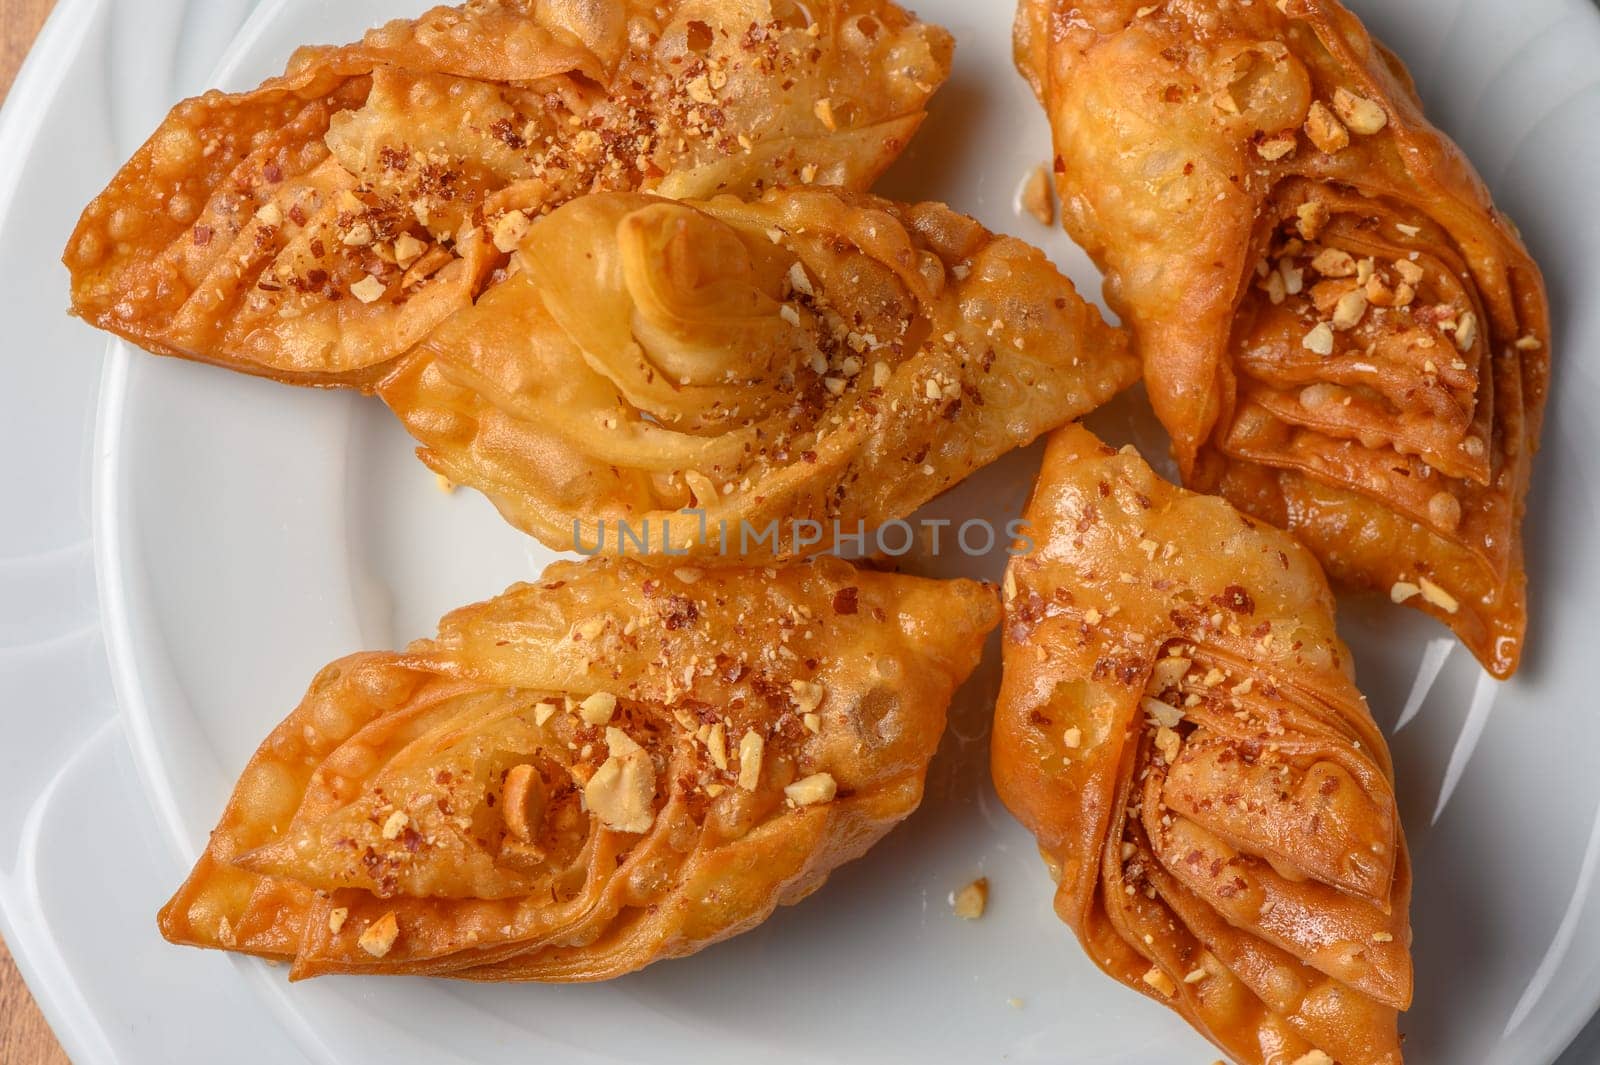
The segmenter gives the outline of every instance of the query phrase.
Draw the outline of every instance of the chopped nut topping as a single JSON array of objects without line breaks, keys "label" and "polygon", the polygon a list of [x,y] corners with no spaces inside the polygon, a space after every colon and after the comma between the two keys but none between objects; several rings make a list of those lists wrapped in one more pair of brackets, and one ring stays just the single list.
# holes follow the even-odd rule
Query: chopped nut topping
[{"label": "chopped nut topping", "polygon": [[743,790],[753,792],[758,786],[761,774],[764,749],[764,739],[760,734],[753,730],[746,733],[740,743],[739,749],[740,767],[738,784]]},{"label": "chopped nut topping", "polygon": [[500,252],[509,254],[518,248],[531,229],[532,223],[526,214],[520,210],[513,210],[502,215],[494,222],[492,234],[494,245]]},{"label": "chopped nut topping", "polygon": [[588,807],[609,828],[617,832],[640,833],[647,831],[654,822],[655,771],[650,755],[617,729],[608,729],[607,734],[610,756],[585,785],[584,797]]},{"label": "chopped nut topping", "polygon": [[643,751],[642,747],[625,732],[615,727],[607,727],[605,734],[607,748],[610,755],[623,757]]},{"label": "chopped nut topping", "polygon": [[1414,286],[1420,283],[1425,275],[1424,269],[1407,258],[1396,259],[1393,265],[1396,271],[1404,281]]},{"label": "chopped nut topping", "polygon": [[1323,1051],[1314,1049],[1296,1060],[1292,1065],[1336,1065],[1335,1060]]},{"label": "chopped nut topping", "polygon": [[1515,348],[1519,351],[1528,352],[1541,350],[1543,347],[1543,342],[1536,336],[1532,335],[1528,335],[1518,339],[1515,343]]},{"label": "chopped nut topping", "polygon": [[1173,980],[1158,966],[1152,966],[1144,975],[1142,979],[1144,983],[1165,997],[1170,998],[1176,994],[1177,988]]},{"label": "chopped nut topping", "polygon": [[1372,135],[1382,130],[1388,124],[1388,115],[1378,103],[1342,88],[1336,89],[1334,96],[1334,108],[1339,117],[1352,132],[1362,135]]},{"label": "chopped nut topping", "polygon": [[821,98],[814,104],[814,112],[819,121],[831,132],[838,128],[830,98]]},{"label": "chopped nut topping", "polygon": [[331,910],[328,915],[327,926],[330,933],[336,936],[340,933],[349,915],[349,907],[338,907]]},{"label": "chopped nut topping", "polygon": [[365,247],[371,245],[374,239],[374,234],[369,222],[357,222],[342,236],[342,242],[345,246],[354,247]]},{"label": "chopped nut topping", "polygon": [[1076,726],[1065,729],[1062,738],[1063,745],[1068,749],[1077,749],[1081,747],[1082,739],[1082,729]]},{"label": "chopped nut topping", "polygon": [[1050,227],[1054,225],[1055,215],[1051,176],[1047,168],[1039,165],[1030,173],[1023,186],[1020,197],[1022,207],[1043,226]]},{"label": "chopped nut topping", "polygon": [[785,787],[785,793],[790,802],[799,808],[832,801],[837,794],[837,783],[830,773],[823,772],[806,777]]},{"label": "chopped nut topping", "polygon": [[547,801],[543,779],[530,764],[518,764],[507,773],[502,796],[502,809],[507,828],[515,837],[524,842],[531,842],[537,834],[537,828],[543,820]]},{"label": "chopped nut topping", "polygon": [[1173,728],[1183,720],[1184,715],[1183,711],[1161,700],[1144,696],[1141,700],[1141,709],[1160,725],[1169,728]]},{"label": "chopped nut topping", "polygon": [[399,838],[410,822],[410,818],[404,811],[396,810],[385,820],[381,830],[382,839],[391,841]]},{"label": "chopped nut topping", "polygon": [[1188,985],[1196,984],[1205,980],[1208,975],[1207,971],[1203,968],[1196,968],[1184,976],[1184,983]]},{"label": "chopped nut topping", "polygon": [[383,298],[388,290],[382,281],[375,277],[368,275],[351,286],[351,292],[362,304],[371,304]]},{"label": "chopped nut topping", "polygon": [[1329,220],[1330,211],[1324,202],[1312,200],[1300,205],[1297,209],[1297,228],[1301,236],[1307,240],[1316,240]]},{"label": "chopped nut topping", "polygon": [[1319,323],[1303,338],[1302,345],[1305,349],[1322,356],[1331,356],[1334,350],[1334,331],[1329,323]]},{"label": "chopped nut topping", "polygon": [[813,713],[807,713],[802,716],[802,721],[806,729],[814,734],[820,734],[821,730],[821,719],[819,714]]},{"label": "chopped nut topping", "polygon": [[601,725],[610,721],[615,712],[617,704],[616,696],[606,692],[597,692],[584,700],[579,706],[579,713],[584,722],[590,725]]},{"label": "chopped nut topping", "polygon": [[358,940],[358,946],[368,954],[377,958],[385,957],[392,949],[399,935],[398,919],[392,910],[370,924],[361,934]]},{"label": "chopped nut topping", "polygon": [[727,771],[728,765],[725,724],[718,722],[709,729],[705,743],[713,763],[719,770]]},{"label": "chopped nut topping", "polygon": [[1335,330],[1346,331],[1356,328],[1365,316],[1370,303],[1364,290],[1357,287],[1339,298],[1330,323]]},{"label": "chopped nut topping", "polygon": [[1163,726],[1158,729],[1154,744],[1169,765],[1175,763],[1181,750],[1182,740],[1179,734],[1169,727]]},{"label": "chopped nut topping", "polygon": [[395,241],[394,250],[397,264],[404,269],[410,267],[428,249],[426,244],[409,233],[404,233]]},{"label": "chopped nut topping", "polygon": [[979,920],[984,914],[987,904],[989,885],[987,878],[980,877],[953,894],[951,898],[951,904],[955,916],[964,920]]},{"label": "chopped nut topping", "polygon": [[1315,410],[1337,401],[1345,395],[1344,391],[1340,386],[1325,382],[1316,382],[1303,388],[1300,392],[1298,398],[1301,407],[1306,410]]},{"label": "chopped nut topping", "polygon": [[269,201],[257,210],[254,217],[265,226],[275,227],[281,225],[283,221],[282,210],[276,202]]},{"label": "chopped nut topping", "polygon": [[550,702],[539,702],[534,708],[534,719],[536,726],[541,727],[547,723],[557,710],[556,705]]},{"label": "chopped nut topping", "polygon": [[1328,278],[1346,278],[1356,275],[1358,268],[1356,261],[1350,254],[1340,249],[1332,248],[1325,248],[1312,259],[1311,266],[1314,271]]},{"label": "chopped nut topping", "polygon": [[1311,105],[1305,127],[1306,134],[1317,148],[1327,154],[1335,154],[1348,146],[1350,142],[1349,133],[1326,105],[1319,100]]},{"label": "chopped nut topping", "polygon": [[885,363],[879,362],[874,364],[872,382],[874,388],[880,389],[887,385],[892,376],[892,369]]},{"label": "chopped nut topping", "polygon": [[1268,138],[1264,139],[1256,145],[1257,153],[1265,160],[1271,162],[1280,160],[1292,153],[1297,146],[1297,136],[1294,130],[1286,130]]},{"label": "chopped nut topping", "polygon": [[1458,600],[1444,589],[1426,577],[1419,577],[1418,582],[1422,597],[1430,604],[1452,615],[1458,612],[1460,605]]},{"label": "chopped nut topping", "polygon": [[797,260],[791,266],[787,276],[791,287],[796,291],[807,296],[815,296],[815,288],[803,264]]},{"label": "chopped nut topping", "polygon": [[826,695],[826,689],[820,684],[812,682],[796,680],[791,682],[791,690],[795,698],[798,711],[802,714],[814,712],[819,708]]},{"label": "chopped nut topping", "polygon": [[1385,932],[1376,932],[1371,937],[1373,942],[1380,943],[1388,943],[1393,941],[1394,937],[1391,933]]},{"label": "chopped nut topping", "polygon": [[1178,687],[1192,666],[1192,660],[1181,656],[1169,656],[1158,661],[1153,668],[1147,691],[1158,694]]},{"label": "chopped nut topping", "polygon": [[1421,589],[1417,584],[1403,581],[1394,583],[1390,591],[1391,601],[1396,604],[1402,604],[1421,594]]},{"label": "chopped nut topping", "polygon": [[1455,334],[1455,341],[1458,349],[1464,352],[1471,350],[1477,340],[1478,322],[1475,313],[1469,311],[1460,317]]}]

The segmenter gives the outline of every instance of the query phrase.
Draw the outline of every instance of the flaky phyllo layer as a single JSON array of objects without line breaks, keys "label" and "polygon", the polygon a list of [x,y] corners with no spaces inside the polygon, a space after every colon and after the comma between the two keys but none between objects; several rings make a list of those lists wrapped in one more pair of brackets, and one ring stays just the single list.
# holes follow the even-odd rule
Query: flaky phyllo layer
[{"label": "flaky phyllo layer", "polygon": [[553,566],[539,582],[445,617],[438,636],[398,654],[360,654],[329,666],[248,765],[197,869],[161,914],[161,930],[172,941],[293,960],[295,978],[338,972],[445,975],[477,980],[599,981],[692,952],[760,924],[778,904],[797,903],[917,808],[952,694],[974,668],[1000,610],[994,590],[972,582],[940,582],[865,572],[833,560],[778,569],[654,570],[632,561],[598,561]]},{"label": "flaky phyllo layer", "polygon": [[1123,332],[1109,327],[1040,252],[939,205],[906,206],[841,190],[789,189],[752,201],[672,202],[640,194],[595,195],[566,206],[532,228],[513,256],[504,281],[435,332],[380,385],[378,391],[424,445],[423,458],[451,481],[484,490],[512,523],[559,549],[638,553],[623,526],[650,538],[649,548],[782,556],[797,551],[795,529],[806,522],[853,531],[903,516],[982,466],[1106,402],[1138,375]]},{"label": "flaky phyllo layer", "polygon": [[475,0],[375,29],[356,45],[299,50],[285,75],[244,94],[212,93],[181,103],[85,213],[67,251],[76,314],[143,347],[301,384],[371,386],[386,364],[484,291],[534,218],[591,191],[644,189],[678,197],[756,191],[771,185],[816,182],[864,189],[893,161],[922,121],[926,101],[948,75],[952,40],[886,0],[692,0],[591,2],[587,0]]},{"label": "flaky phyllo layer", "polygon": [[1067,226],[1108,272],[1108,296],[1140,341],[1152,403],[1174,438],[1186,479],[1298,534],[1340,583],[1379,590],[1445,621],[1493,674],[1508,677],[1518,666],[1527,622],[1520,524],[1549,379],[1549,319],[1540,272],[1458,148],[1429,124],[1404,67],[1334,0],[1144,5],[1136,0],[1024,0],[1018,24],[1018,60],[1052,115]]},{"label": "flaky phyllo layer", "polygon": [[1396,807],[1388,748],[1353,683],[1349,653],[1335,634],[1333,598],[1316,560],[1289,536],[1250,519],[1220,499],[1183,492],[1155,475],[1137,454],[1107,449],[1087,431],[1073,426],[1053,438],[1028,516],[1036,547],[1011,565],[1005,584],[1004,676],[993,740],[993,772],[1002,800],[1035,835],[1058,883],[1055,909],[1106,973],[1172,1008],[1239,1062],[1261,1065],[1338,1061],[1342,1065],[1399,1065],[1396,1013],[1411,1003],[1409,866]]}]

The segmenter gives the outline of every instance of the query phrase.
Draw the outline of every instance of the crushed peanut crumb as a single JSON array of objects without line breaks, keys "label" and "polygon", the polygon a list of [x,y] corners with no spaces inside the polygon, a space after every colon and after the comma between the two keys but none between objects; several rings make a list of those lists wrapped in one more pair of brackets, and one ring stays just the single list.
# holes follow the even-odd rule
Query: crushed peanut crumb
[{"label": "crushed peanut crumb", "polygon": [[710,727],[705,740],[705,744],[714,765],[721,771],[727,771],[728,763],[725,725],[720,721]]},{"label": "crushed peanut crumb", "polygon": [[328,915],[327,926],[330,933],[336,936],[340,933],[349,915],[349,907],[338,907],[331,910]]},{"label": "crushed peanut crumb", "polygon": [[580,717],[589,725],[601,725],[610,721],[615,713],[617,702],[616,696],[606,692],[597,692],[585,699],[579,706]]},{"label": "crushed peanut crumb", "polygon": [[1360,135],[1372,135],[1382,130],[1388,124],[1388,115],[1378,103],[1342,88],[1336,89],[1334,96],[1334,109],[1349,130]]},{"label": "crushed peanut crumb", "polygon": [[1335,343],[1334,338],[1334,330],[1330,324],[1324,322],[1317,325],[1305,335],[1302,341],[1302,346],[1313,353],[1325,357],[1333,355]]},{"label": "crushed peanut crumb", "polygon": [[507,828],[516,838],[524,842],[531,842],[537,834],[537,828],[544,816],[545,800],[543,780],[530,764],[518,764],[508,771],[503,789],[501,805]]},{"label": "crushed peanut crumb", "polygon": [[654,821],[655,770],[650,755],[619,730],[613,728],[606,731],[610,756],[585,785],[584,796],[587,805],[608,828],[618,832],[637,833],[647,832]]},{"label": "crushed peanut crumb", "polygon": [[1257,153],[1265,160],[1269,162],[1279,161],[1293,152],[1298,144],[1296,132],[1292,129],[1283,131],[1273,136],[1260,141],[1256,146]]},{"label": "crushed peanut crumb", "polygon": [[832,801],[837,794],[837,783],[831,774],[823,772],[806,777],[785,787],[785,793],[790,802],[799,808]]},{"label": "crushed peanut crumb", "polygon": [[1314,1049],[1296,1060],[1292,1065],[1336,1065],[1335,1060],[1327,1054],[1320,1050]]},{"label": "crushed peanut crumb", "polygon": [[764,739],[760,734],[753,730],[746,733],[740,743],[739,749],[740,767],[738,782],[739,787],[746,791],[755,792],[760,780],[764,750]]},{"label": "crushed peanut crumb", "polygon": [[1021,189],[1020,202],[1023,209],[1043,226],[1052,227],[1055,221],[1055,210],[1053,197],[1051,176],[1049,170],[1041,165],[1030,172]]},{"label": "crushed peanut crumb", "polygon": [[363,304],[371,304],[383,298],[387,291],[386,285],[376,277],[369,275],[364,277],[351,286],[350,292]]},{"label": "crushed peanut crumb", "polygon": [[501,215],[494,223],[492,236],[495,246],[500,252],[508,254],[516,250],[531,229],[532,223],[526,214],[520,210],[514,210]]},{"label": "crushed peanut crumb", "polygon": [[984,915],[988,899],[989,883],[987,878],[981,877],[952,894],[950,902],[955,916],[964,920],[978,920]]},{"label": "crushed peanut crumb", "polygon": [[1142,982],[1165,997],[1172,998],[1177,992],[1176,986],[1172,979],[1158,966],[1153,966],[1143,975]]},{"label": "crushed peanut crumb", "polygon": [[385,914],[372,923],[363,931],[358,939],[358,944],[363,951],[375,958],[385,957],[392,949],[399,936],[398,920],[395,913],[391,911]]},{"label": "crushed peanut crumb", "polygon": [[1418,582],[1421,594],[1425,601],[1449,614],[1454,614],[1458,612],[1460,607],[1459,601],[1443,588],[1426,577],[1419,577]]},{"label": "crushed peanut crumb", "polygon": [[1350,142],[1349,133],[1330,109],[1319,100],[1311,105],[1304,128],[1308,137],[1319,150],[1327,154],[1335,154],[1348,146]]}]

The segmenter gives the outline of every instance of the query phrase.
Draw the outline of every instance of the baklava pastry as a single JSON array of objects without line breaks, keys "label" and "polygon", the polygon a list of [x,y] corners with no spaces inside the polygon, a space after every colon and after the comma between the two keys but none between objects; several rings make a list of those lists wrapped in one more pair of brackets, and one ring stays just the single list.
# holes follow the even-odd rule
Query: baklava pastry
[{"label": "baklava pastry", "polygon": [[917,808],[953,693],[977,665],[986,636],[999,621],[998,594],[989,586],[863,572],[831,559],[781,568],[656,571],[630,559],[557,564],[538,582],[445,617],[438,636],[398,654],[360,654],[328,667],[253,758],[193,874],[160,914],[160,930],[173,942],[293,960],[294,979],[332,973],[420,974],[488,981],[595,981],[693,952],[758,925],[780,904],[798,903]]},{"label": "baklava pastry", "polygon": [[[533,219],[589,191],[648,189],[675,196],[754,191],[772,184],[818,181],[864,189],[894,160],[922,121],[927,100],[948,74],[953,42],[944,30],[920,23],[889,0],[841,0],[805,5],[785,0],[477,0],[372,30],[358,45],[300,49],[284,74],[245,94],[212,93],[181,103],[85,213],[67,249],[75,314],[156,353],[183,356],[297,384],[368,387],[388,362],[479,295]],[[515,210],[494,196],[515,186]]]},{"label": "baklava pastry", "polygon": [[1516,672],[1527,626],[1521,524],[1548,385],[1550,324],[1541,273],[1459,149],[1427,121],[1405,68],[1334,0],[1144,5],[1137,0],[1023,0],[1018,25],[1019,63],[1051,113],[1066,226],[1106,270],[1108,299],[1136,333],[1152,402],[1173,438],[1186,481],[1297,534],[1341,585],[1375,590],[1438,617],[1499,678]]},{"label": "baklava pastry", "polygon": [[1286,534],[1244,515],[1219,498],[1185,492],[1160,479],[1131,448],[1117,453],[1074,426],[1053,437],[1027,518],[1035,544],[1012,564],[1005,582],[1004,672],[992,747],[993,777],[1003,801],[1034,834],[1058,885],[1055,908],[1105,973],[1176,1011],[1241,1065],[1399,1065],[1397,1014],[1411,1003],[1410,876],[1386,744],[1353,682],[1350,656],[1335,634],[1333,597],[1315,558]]},{"label": "baklava pastry", "polygon": [[1124,333],[1108,326],[1040,252],[938,205],[906,206],[838,189],[775,190],[757,201],[670,202],[643,194],[598,195],[569,204],[531,229],[512,258],[508,278],[437,330],[380,385],[379,393],[423,445],[422,459],[450,481],[486,492],[510,522],[556,549],[637,554],[673,551],[767,557],[801,554],[838,528],[851,533],[902,517],[983,465],[1102,404],[1138,376]]}]

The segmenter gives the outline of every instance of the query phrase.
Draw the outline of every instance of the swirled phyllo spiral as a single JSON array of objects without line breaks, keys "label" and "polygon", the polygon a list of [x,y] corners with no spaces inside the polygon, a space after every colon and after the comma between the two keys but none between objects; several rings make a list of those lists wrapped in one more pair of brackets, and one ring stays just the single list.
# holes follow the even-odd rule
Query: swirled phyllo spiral
[{"label": "swirled phyllo spiral", "polygon": [[483,980],[593,981],[616,977],[665,958],[684,956],[760,924],[779,904],[798,903],[917,808],[953,693],[977,665],[985,638],[999,621],[998,596],[990,586],[863,572],[831,559],[776,569],[656,570],[630,559],[557,564],[538,582],[445,617],[438,636],[398,654],[360,654],[329,666],[249,763],[199,865],[159,917],[163,934],[174,942],[293,960],[295,979],[329,973],[424,974]]},{"label": "swirled phyllo spiral", "polygon": [[807,539],[834,524],[853,530],[902,517],[983,465],[1102,404],[1138,376],[1124,333],[1107,326],[1041,252],[938,205],[905,206],[839,190],[797,189],[774,191],[758,201],[669,202],[634,193],[579,199],[532,228],[512,260],[509,278],[434,333],[378,390],[424,446],[423,460],[451,481],[483,490],[512,523],[557,549],[658,554],[665,548],[773,557],[804,553]]},{"label": "swirled phyllo spiral", "polygon": [[[532,219],[590,190],[648,189],[679,197],[814,180],[864,188],[897,156],[922,120],[927,100],[948,74],[953,43],[943,30],[918,22],[889,0],[665,0],[475,0],[375,29],[358,45],[301,49],[282,76],[240,95],[215,92],[181,103],[85,213],[67,251],[76,314],[153,352],[193,358],[297,384],[367,386],[390,360],[480,293]],[[518,209],[497,205],[494,194],[514,185]]]},{"label": "swirled phyllo spiral", "polygon": [[1013,562],[1005,583],[1004,674],[992,749],[994,779],[1004,802],[1035,835],[1058,884],[1056,908],[1095,963],[1114,978],[1172,1008],[1241,1064],[1399,1065],[1397,1015],[1412,999],[1408,902],[1411,880],[1385,741],[1352,681],[1350,656],[1335,634],[1333,598],[1316,560],[1289,536],[1245,516],[1221,499],[1186,492],[1161,479],[1131,449],[1118,453],[1075,426],[1052,439],[1028,517],[1036,546]]},{"label": "swirled phyllo spiral", "polygon": [[1492,673],[1507,678],[1518,666],[1527,622],[1521,528],[1531,460],[1537,448],[1549,374],[1549,317],[1541,273],[1459,149],[1427,122],[1405,68],[1334,0],[1143,5],[1136,0],[1024,0],[1018,26],[1020,63],[1051,112],[1067,226],[1108,271],[1108,297],[1139,338],[1152,403],[1174,438],[1186,480],[1298,534],[1338,583],[1389,594],[1446,622]]}]

